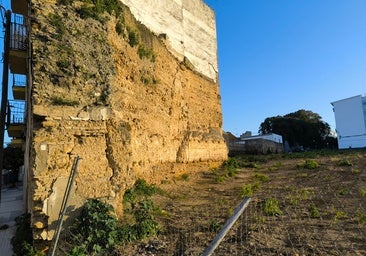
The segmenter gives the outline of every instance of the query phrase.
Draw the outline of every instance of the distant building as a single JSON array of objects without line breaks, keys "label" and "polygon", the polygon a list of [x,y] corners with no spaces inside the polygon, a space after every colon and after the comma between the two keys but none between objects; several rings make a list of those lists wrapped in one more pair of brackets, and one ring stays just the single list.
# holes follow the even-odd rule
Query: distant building
[{"label": "distant building", "polygon": [[282,136],[274,133],[271,133],[262,135],[258,135],[252,136],[251,132],[246,132],[240,136],[240,140],[243,141],[253,140],[262,139],[271,141],[282,144],[283,143],[282,138]]},{"label": "distant building", "polygon": [[232,155],[244,153],[253,154],[262,154],[275,153],[279,153],[283,152],[283,143],[282,136],[277,134],[272,133],[263,135],[258,135],[252,136],[252,132],[246,132],[238,138],[231,136],[227,136],[231,133],[226,133],[226,136],[224,135],[226,141],[229,149],[229,154]]},{"label": "distant building", "polygon": [[331,103],[332,104],[335,117],[336,125],[336,129],[338,144],[339,149],[354,148],[359,148],[366,147],[366,97],[362,97],[360,94],[356,96],[336,101]]}]

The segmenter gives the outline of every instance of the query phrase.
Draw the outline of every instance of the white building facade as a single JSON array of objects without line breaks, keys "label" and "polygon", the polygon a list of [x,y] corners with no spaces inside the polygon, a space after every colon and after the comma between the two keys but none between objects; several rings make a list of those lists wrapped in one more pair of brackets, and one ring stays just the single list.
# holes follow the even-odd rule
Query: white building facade
[{"label": "white building facade", "polygon": [[354,148],[361,148],[366,147],[366,97],[362,97],[360,94],[356,96],[352,97],[333,102],[332,102],[336,125],[336,129],[339,149]]}]

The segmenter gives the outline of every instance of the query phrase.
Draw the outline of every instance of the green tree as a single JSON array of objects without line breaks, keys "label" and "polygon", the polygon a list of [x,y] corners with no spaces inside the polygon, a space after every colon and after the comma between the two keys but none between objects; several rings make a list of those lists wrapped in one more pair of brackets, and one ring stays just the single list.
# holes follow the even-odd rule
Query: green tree
[{"label": "green tree", "polygon": [[298,146],[302,146],[308,148],[314,149],[319,148],[325,148],[327,145],[327,141],[330,134],[330,128],[329,124],[323,121],[320,115],[311,111],[302,109],[292,113],[287,114],[283,116],[277,116],[266,118],[261,124],[259,128],[259,134],[275,133],[282,136],[284,141],[288,141],[288,142],[291,147]]}]

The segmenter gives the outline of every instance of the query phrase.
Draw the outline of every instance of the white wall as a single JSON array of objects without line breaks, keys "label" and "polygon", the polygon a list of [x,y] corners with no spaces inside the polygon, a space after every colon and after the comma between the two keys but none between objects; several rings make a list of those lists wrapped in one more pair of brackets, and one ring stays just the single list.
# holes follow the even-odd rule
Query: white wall
[{"label": "white wall", "polygon": [[363,103],[363,99],[361,95],[348,98],[331,103],[333,106],[335,116],[337,136],[338,138],[338,145],[340,149],[352,147],[353,148],[362,147],[366,147],[366,129],[364,111]]},{"label": "white wall", "polygon": [[197,71],[210,78],[216,80],[218,70],[217,57],[216,25],[214,12],[205,4],[200,0],[121,0],[124,4],[128,6],[135,17],[157,35],[162,34],[166,34],[170,45],[172,47],[171,51],[177,58],[181,60],[185,57],[193,64]]}]

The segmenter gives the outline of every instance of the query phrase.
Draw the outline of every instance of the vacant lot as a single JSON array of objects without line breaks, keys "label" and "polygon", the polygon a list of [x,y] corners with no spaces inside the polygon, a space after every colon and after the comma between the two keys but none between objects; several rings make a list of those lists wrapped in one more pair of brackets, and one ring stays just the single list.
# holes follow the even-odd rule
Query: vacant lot
[{"label": "vacant lot", "polygon": [[217,249],[213,255],[366,255],[366,150],[358,151],[343,151],[311,152],[281,155],[255,156],[241,156],[231,159],[224,167],[214,170],[205,170],[199,174],[185,174],[173,181],[159,185],[163,192],[153,196],[156,217],[161,230],[157,236],[138,243],[121,246],[119,251],[123,255],[200,255],[246,195],[253,198],[248,207]]}]

